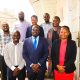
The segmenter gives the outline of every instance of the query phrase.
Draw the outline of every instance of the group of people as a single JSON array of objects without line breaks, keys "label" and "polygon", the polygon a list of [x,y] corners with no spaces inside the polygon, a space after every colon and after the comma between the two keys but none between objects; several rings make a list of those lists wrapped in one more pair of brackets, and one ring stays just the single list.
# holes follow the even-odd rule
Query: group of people
[{"label": "group of people", "polygon": [[[72,40],[72,36],[70,30],[68,26],[60,26],[60,19],[58,16],[54,16],[53,20],[54,21],[50,22],[50,17],[49,13],[44,13],[43,18],[45,22],[40,25],[38,25],[38,18],[36,15],[32,15],[31,18],[31,20],[32,24],[31,24],[25,20],[25,16],[23,11],[20,11],[18,15],[19,20],[14,24],[14,27],[12,32],[11,34],[9,30],[9,26],[6,22],[2,24],[2,29],[3,31],[0,35],[0,61],[1,79],[4,80],[16,80],[17,77],[18,79],[19,80],[25,80],[26,74],[27,73],[28,80],[44,80],[45,76],[46,69],[48,69],[49,73],[53,72],[53,79],[56,80],[73,80],[74,78],[74,74],[75,68],[76,70],[75,64],[77,49],[75,41]],[[47,65],[50,67],[46,67],[46,62],[47,62],[53,65]]]}]

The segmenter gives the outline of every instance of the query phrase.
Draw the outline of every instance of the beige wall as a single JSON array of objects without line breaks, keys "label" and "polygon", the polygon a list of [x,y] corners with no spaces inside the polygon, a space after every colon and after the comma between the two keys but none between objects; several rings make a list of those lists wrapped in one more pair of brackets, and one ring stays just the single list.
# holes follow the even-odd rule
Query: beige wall
[{"label": "beige wall", "polygon": [[13,24],[17,19],[10,11],[0,11],[0,29],[3,22],[7,22],[11,28]]}]

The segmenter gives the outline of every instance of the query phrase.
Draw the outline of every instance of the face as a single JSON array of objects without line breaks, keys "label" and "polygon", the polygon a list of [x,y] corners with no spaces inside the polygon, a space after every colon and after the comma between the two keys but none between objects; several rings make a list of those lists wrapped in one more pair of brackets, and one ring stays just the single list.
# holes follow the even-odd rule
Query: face
[{"label": "face", "polygon": [[2,25],[2,30],[5,32],[9,32],[9,25],[5,23],[5,24]]},{"label": "face", "polygon": [[47,14],[46,13],[43,17],[45,21],[45,22],[49,22],[50,16]]},{"label": "face", "polygon": [[34,27],[33,29],[32,27],[32,36],[37,37],[38,36],[40,31],[39,32],[39,28]]},{"label": "face", "polygon": [[24,13],[22,12],[20,12],[18,16],[20,20],[24,20]]},{"label": "face", "polygon": [[17,42],[15,43],[19,42],[20,36],[18,32],[15,32],[15,34],[14,32],[12,36],[13,42]]},{"label": "face", "polygon": [[54,18],[53,21],[53,25],[54,27],[58,27],[60,22],[58,19]]},{"label": "face", "polygon": [[61,28],[60,33],[59,32],[60,39],[68,39],[69,34],[70,34],[68,30],[65,28]]},{"label": "face", "polygon": [[37,25],[38,20],[34,17],[31,18],[32,25]]}]

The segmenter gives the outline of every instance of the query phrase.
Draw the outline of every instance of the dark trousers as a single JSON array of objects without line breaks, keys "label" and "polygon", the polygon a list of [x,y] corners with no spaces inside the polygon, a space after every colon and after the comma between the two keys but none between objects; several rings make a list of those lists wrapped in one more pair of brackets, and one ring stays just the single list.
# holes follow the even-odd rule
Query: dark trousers
[{"label": "dark trousers", "polygon": [[1,80],[7,80],[7,67],[3,56],[0,55],[0,66],[1,76]]},{"label": "dark trousers", "polygon": [[7,69],[8,79],[9,80],[16,80],[17,77],[18,79],[19,80],[25,80],[26,74],[25,66],[19,73],[18,75],[14,77],[13,75],[13,71],[9,68]]},{"label": "dark trousers", "polygon": [[37,73],[32,72],[34,71],[28,71],[27,74],[28,80],[44,80],[45,74],[45,70],[41,70]]}]

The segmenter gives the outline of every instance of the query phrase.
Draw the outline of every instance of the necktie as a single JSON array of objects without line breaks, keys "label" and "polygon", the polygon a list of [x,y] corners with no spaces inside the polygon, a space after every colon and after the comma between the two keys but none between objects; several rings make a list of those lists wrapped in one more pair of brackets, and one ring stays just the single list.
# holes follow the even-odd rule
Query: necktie
[{"label": "necktie", "polygon": [[34,49],[38,48],[37,47],[37,41],[35,37],[34,39]]}]

